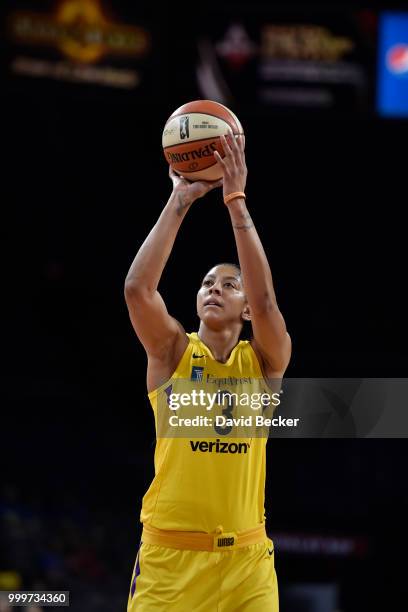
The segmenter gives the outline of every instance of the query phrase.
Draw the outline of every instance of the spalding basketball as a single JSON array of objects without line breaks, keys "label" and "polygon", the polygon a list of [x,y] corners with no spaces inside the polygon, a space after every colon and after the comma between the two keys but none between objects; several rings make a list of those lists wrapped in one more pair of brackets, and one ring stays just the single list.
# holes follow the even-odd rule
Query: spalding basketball
[{"label": "spalding basketball", "polygon": [[227,134],[230,126],[234,135],[243,135],[243,128],[235,114],[222,104],[209,100],[197,100],[185,104],[174,111],[165,124],[162,137],[162,143],[165,156],[174,171],[190,181],[202,180],[211,181],[217,180],[222,177],[222,171],[219,167],[213,154],[216,149],[223,158],[224,153],[220,139],[221,135]]}]

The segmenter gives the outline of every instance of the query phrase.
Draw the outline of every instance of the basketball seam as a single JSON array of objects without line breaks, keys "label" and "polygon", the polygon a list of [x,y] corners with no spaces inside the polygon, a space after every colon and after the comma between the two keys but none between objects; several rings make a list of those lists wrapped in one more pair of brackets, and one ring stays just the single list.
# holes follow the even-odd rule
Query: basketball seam
[{"label": "basketball seam", "polygon": [[[197,142],[219,138],[221,137],[219,136],[214,136],[210,137],[197,139],[190,139],[184,142],[179,142],[175,144],[171,145],[168,145],[162,148],[165,150],[175,147],[178,147],[183,145],[187,145],[188,143]],[[234,136],[240,136],[244,135],[244,133],[235,133]]]}]

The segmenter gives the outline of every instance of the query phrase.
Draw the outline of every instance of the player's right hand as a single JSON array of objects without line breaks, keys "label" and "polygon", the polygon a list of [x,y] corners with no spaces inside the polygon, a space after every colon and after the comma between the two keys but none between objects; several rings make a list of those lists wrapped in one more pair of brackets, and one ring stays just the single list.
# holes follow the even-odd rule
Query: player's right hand
[{"label": "player's right hand", "polygon": [[221,187],[223,183],[223,178],[216,181],[202,181],[202,180],[191,182],[174,172],[171,166],[169,166],[169,175],[173,184],[173,193],[178,193],[182,195],[184,204],[187,205],[202,197],[214,188]]}]

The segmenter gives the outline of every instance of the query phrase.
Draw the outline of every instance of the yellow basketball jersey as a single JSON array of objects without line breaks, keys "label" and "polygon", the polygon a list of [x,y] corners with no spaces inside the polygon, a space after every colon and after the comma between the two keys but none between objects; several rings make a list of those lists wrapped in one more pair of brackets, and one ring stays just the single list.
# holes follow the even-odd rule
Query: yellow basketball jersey
[{"label": "yellow basketball jersey", "polygon": [[[166,530],[194,531],[212,533],[222,524],[224,531],[242,532],[265,521],[264,504],[266,449],[267,437],[235,438],[214,431],[211,437],[198,439],[193,437],[157,437],[155,453],[155,476],[142,501],[141,522]],[[158,424],[158,408],[161,400],[168,398],[169,390],[186,381],[203,381],[215,391],[234,392],[238,387],[251,394],[268,392],[257,357],[248,341],[241,341],[234,347],[227,362],[222,364],[214,359],[209,348],[200,340],[197,333],[190,333],[188,345],[171,379],[148,394],[156,418],[156,431]],[[232,416],[234,411],[230,408],[229,412]]]}]

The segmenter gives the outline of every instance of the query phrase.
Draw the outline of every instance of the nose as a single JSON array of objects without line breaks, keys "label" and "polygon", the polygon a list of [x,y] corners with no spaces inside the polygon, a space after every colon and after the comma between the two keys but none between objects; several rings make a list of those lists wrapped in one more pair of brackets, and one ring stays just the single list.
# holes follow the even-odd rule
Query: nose
[{"label": "nose", "polygon": [[212,286],[210,287],[209,292],[210,294],[214,293],[218,295],[220,295],[221,294],[220,285],[219,283],[214,282]]}]

